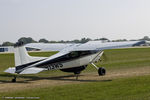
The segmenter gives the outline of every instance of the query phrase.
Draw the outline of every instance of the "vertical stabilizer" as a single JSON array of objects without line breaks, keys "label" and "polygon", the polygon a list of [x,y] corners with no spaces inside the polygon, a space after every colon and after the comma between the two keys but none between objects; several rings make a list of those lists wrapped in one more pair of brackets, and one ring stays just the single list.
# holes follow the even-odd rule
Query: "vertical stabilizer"
[{"label": "vertical stabilizer", "polygon": [[23,44],[23,42],[18,42],[20,43],[16,43],[14,47],[15,59],[15,66],[17,66],[25,64],[39,60],[41,60],[46,58],[48,57],[33,57],[28,54],[26,49]]},{"label": "vertical stabilizer", "polygon": [[30,62],[29,59],[30,58],[24,46],[19,46],[21,47],[15,47],[14,51],[15,53],[15,66],[17,66],[25,64]]}]

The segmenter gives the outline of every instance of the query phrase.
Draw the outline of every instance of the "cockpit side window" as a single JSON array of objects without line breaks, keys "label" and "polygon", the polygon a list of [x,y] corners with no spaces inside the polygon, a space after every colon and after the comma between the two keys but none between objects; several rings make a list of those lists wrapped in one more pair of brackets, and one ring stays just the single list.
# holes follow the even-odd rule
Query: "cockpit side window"
[{"label": "cockpit side window", "polygon": [[81,56],[88,55],[91,53],[88,51],[81,51],[80,54]]},{"label": "cockpit side window", "polygon": [[90,50],[92,51],[89,50],[87,51],[80,51],[80,56],[83,56],[93,54],[97,52],[99,51],[93,50],[94,51]]},{"label": "cockpit side window", "polygon": [[73,51],[68,55],[72,58],[75,58],[80,56],[78,51]]}]

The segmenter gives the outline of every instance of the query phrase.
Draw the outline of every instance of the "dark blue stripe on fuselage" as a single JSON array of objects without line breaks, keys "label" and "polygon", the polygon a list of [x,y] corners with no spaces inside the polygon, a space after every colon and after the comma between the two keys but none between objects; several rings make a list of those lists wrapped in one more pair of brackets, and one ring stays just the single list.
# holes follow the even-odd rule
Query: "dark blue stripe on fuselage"
[{"label": "dark blue stripe on fuselage", "polygon": [[44,60],[46,59],[41,59],[43,60],[37,60],[39,61],[32,62],[25,64],[17,66],[16,67],[16,73],[20,73],[23,69],[34,64]]}]

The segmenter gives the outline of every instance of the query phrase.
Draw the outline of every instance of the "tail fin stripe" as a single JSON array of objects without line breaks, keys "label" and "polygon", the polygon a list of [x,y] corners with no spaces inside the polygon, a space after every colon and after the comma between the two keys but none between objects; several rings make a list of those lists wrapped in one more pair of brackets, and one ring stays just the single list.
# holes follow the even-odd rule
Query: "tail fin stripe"
[{"label": "tail fin stripe", "polygon": [[31,65],[39,62],[45,60],[44,58],[43,60],[39,60],[34,62],[29,63],[18,66],[16,66],[16,73],[20,73],[23,69]]}]

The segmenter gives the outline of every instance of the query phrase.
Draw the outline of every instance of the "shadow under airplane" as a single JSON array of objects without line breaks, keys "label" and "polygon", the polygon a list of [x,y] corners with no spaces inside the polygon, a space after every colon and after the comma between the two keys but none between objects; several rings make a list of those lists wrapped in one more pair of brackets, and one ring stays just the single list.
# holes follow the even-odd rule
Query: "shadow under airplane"
[{"label": "shadow under airplane", "polygon": [[[42,76],[38,77],[40,76],[25,75],[21,75],[16,77],[26,79],[24,80],[19,80],[15,83],[28,83],[32,81],[42,80],[46,79],[47,80],[51,80],[66,81],[71,81],[86,82],[104,82],[113,81],[111,80],[94,80],[90,79],[92,80],[86,79],[88,80],[83,80],[79,79],[77,80],[73,78],[70,78],[75,76],[73,75],[68,75],[58,76],[52,77],[54,76],[50,77],[40,77]],[[0,84],[5,83],[12,83],[11,80],[1,79],[0,80]],[[11,74],[0,74],[0,77],[13,77],[13,75]],[[83,76],[85,75],[81,75],[79,76]]]}]

